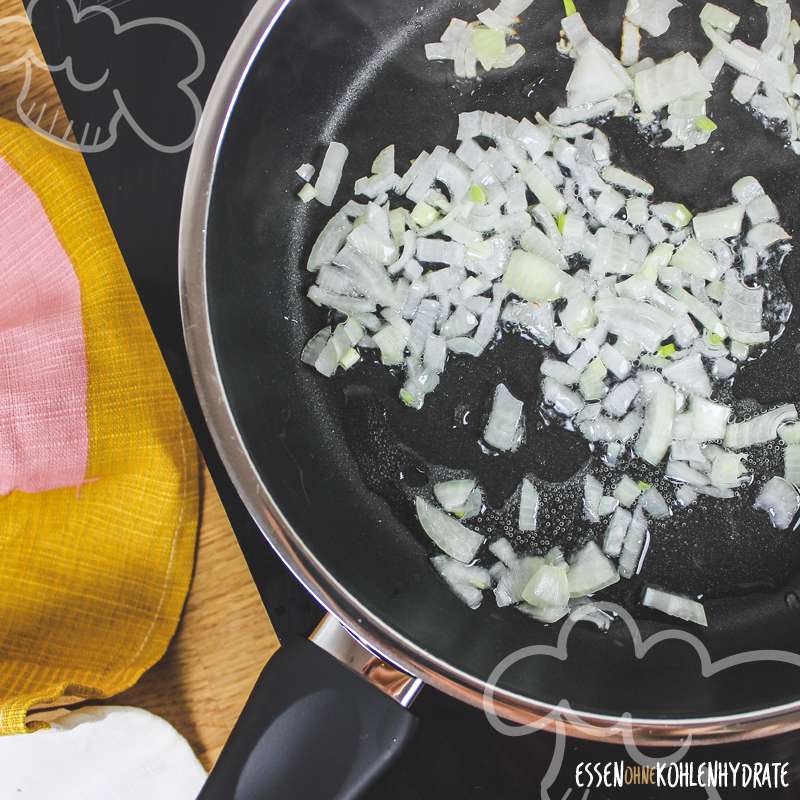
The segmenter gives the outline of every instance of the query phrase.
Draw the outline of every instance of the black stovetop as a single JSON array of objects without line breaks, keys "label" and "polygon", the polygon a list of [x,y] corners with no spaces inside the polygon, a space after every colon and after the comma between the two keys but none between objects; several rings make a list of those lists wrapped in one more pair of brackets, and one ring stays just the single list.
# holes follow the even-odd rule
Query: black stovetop
[{"label": "black stovetop", "polygon": [[[123,121],[114,144],[100,152],[86,154],[86,161],[170,371],[269,615],[280,639],[309,634],[322,612],[274,555],[239,500],[214,450],[194,393],[181,333],[177,275],[177,234],[183,181],[189,152],[165,153],[148,145]],[[74,0],[79,22],[74,21],[69,0],[38,0],[32,8],[32,22],[47,62],[55,65],[71,55],[77,77],[86,83],[109,68],[111,78],[100,90],[86,91],[69,82],[67,70],[53,73],[64,106],[79,132],[86,124],[106,131],[120,95],[139,126],[153,139],[168,144],[182,140],[195,121],[193,109],[176,87],[192,54],[183,36],[148,35],[143,26],[133,37],[112,38],[109,16],[89,10],[90,0]],[[373,798],[532,798],[540,795],[542,781],[554,751],[555,738],[543,732],[513,739],[494,732],[481,713],[427,688],[412,709],[422,722],[411,748],[370,793]],[[102,4],[124,23],[161,15],[187,26],[196,36],[205,54],[205,67],[190,86],[203,101],[217,69],[253,0],[228,0],[224,3],[195,0],[107,0]],[[584,790],[575,788],[575,768],[580,761],[628,760],[622,747],[568,741],[563,768],[548,795],[555,798],[584,796]],[[695,752],[694,759],[791,760],[798,747],[797,740],[784,737],[750,745],[738,745]],[[655,790],[634,787],[621,790],[591,790],[590,797],[661,797]],[[705,797],[702,790],[667,790],[663,796]],[[768,796],[799,797],[800,790],[786,790]],[[722,791],[723,798],[745,794]],[[766,796],[761,790],[750,796]]]}]

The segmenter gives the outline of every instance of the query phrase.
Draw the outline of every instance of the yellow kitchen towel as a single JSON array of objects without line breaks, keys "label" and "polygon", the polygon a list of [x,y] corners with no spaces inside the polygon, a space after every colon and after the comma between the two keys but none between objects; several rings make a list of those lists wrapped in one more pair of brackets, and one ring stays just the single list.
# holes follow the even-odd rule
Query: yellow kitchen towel
[{"label": "yellow kitchen towel", "polygon": [[51,143],[18,124],[0,120],[0,664],[0,735],[29,731],[44,724],[27,720],[32,707],[53,704],[63,697],[106,698],[129,687],[162,656],[176,628],[191,577],[198,513],[198,459],[195,442],[81,155]]}]

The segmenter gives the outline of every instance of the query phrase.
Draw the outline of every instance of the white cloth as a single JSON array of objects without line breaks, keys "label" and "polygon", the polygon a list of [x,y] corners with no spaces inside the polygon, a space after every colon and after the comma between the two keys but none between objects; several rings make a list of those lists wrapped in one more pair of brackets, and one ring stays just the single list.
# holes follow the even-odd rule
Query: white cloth
[{"label": "white cloth", "polygon": [[144,710],[129,707],[103,706],[84,708],[70,713],[54,722],[51,728],[30,734],[0,737],[0,800],[169,800],[194,800],[202,787],[206,773],[184,738],[166,721]]}]

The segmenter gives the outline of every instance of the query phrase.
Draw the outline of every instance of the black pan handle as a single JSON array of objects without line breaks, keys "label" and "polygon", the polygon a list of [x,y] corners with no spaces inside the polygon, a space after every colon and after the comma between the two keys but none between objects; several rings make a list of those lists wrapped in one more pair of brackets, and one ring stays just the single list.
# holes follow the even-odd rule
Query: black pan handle
[{"label": "black pan handle", "polygon": [[417,719],[404,707],[319,646],[305,639],[298,639],[285,644],[273,655],[261,674],[198,800],[272,800],[277,797],[298,800],[345,800],[358,797],[398,756],[412,736]]}]

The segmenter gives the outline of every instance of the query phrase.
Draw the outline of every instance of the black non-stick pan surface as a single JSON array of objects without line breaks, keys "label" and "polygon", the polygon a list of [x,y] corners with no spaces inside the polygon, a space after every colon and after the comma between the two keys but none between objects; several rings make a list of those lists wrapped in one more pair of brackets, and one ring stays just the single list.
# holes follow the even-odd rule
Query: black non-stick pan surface
[{"label": "black non-stick pan surface", "polygon": [[[516,535],[500,510],[525,473],[568,486],[555,495],[544,530],[515,544],[540,552],[557,543],[570,550],[594,534],[579,518],[578,480],[589,459],[588,447],[578,435],[549,427],[534,418],[541,348],[508,334],[480,359],[453,359],[422,413],[404,408],[397,399],[398,379],[370,359],[329,381],[299,363],[302,346],[329,318],[303,297],[312,278],[304,267],[311,245],[333,210],[298,201],[295,168],[304,161],[318,163],[331,138],[347,143],[351,153],[335,205],[343,204],[381,146],[396,143],[399,169],[421,151],[440,143],[454,147],[458,112],[477,108],[530,117],[537,111],[548,114],[562,99],[571,64],[554,53],[563,6],[555,0],[536,0],[519,32],[528,54],[516,67],[458,86],[447,64],[425,62],[422,44],[437,40],[452,15],[471,20],[484,4],[467,0],[292,0],[276,23],[242,85],[219,155],[208,223],[207,276],[213,338],[225,390],[238,427],[263,482],[303,541],[346,590],[403,636],[455,668],[484,680],[502,657],[524,645],[555,642],[560,626],[542,626],[512,609],[497,609],[490,596],[478,611],[469,611],[437,577],[427,560],[433,551],[410,512],[408,487],[429,483],[441,467],[470,470],[477,476],[490,507],[481,523],[488,533]],[[642,580],[703,597],[711,625],[698,633],[715,658],[761,647],[800,651],[800,585],[797,574],[800,539],[795,531],[777,532],[750,507],[763,477],[737,502],[703,502],[654,527],[642,574],[607,594],[635,612],[644,636],[673,625],[637,604]],[[800,684],[795,666],[761,662],[702,678],[695,653],[683,642],[663,642],[644,661],[634,658],[628,629],[617,623],[606,635],[585,624],[572,630],[567,660],[529,659],[504,675],[503,687],[551,704],[567,698],[573,708],[596,713],[664,718],[729,715],[795,701]],[[625,121],[606,122],[616,162],[645,176],[657,187],[656,196],[705,210],[729,203],[731,184],[742,175],[755,174],[778,204],[786,227],[800,231],[796,156],[745,109],[728,98],[734,74],[724,70],[708,109],[719,125],[711,145],[686,153],[655,149]],[[800,397],[799,334],[794,316],[768,354],[741,369],[733,393],[767,404]],[[492,391],[501,379],[526,402],[528,436],[515,455],[490,456],[480,450],[478,439]],[[664,38],[644,37],[643,54],[662,58],[683,47],[700,57],[709,49],[696,20],[703,2],[686,0]],[[590,28],[616,51],[624,0],[579,3]],[[746,0],[725,3],[743,16],[740,31],[757,43],[764,36],[763,7]],[[798,256],[792,252],[773,276],[774,290],[798,298]],[[757,459],[780,470],[779,453],[766,447]]]}]

